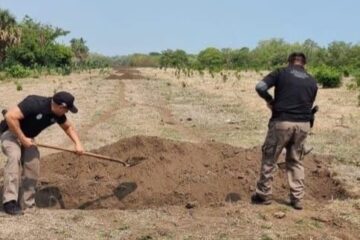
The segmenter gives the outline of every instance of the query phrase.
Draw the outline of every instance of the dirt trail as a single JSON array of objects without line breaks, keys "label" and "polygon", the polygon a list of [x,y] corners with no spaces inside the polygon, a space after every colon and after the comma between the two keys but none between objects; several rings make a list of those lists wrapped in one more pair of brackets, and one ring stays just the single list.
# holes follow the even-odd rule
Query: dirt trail
[{"label": "dirt trail", "polygon": [[[79,131],[80,136],[86,136],[87,132],[98,124],[108,120],[114,115],[116,111],[118,111],[123,108],[130,106],[128,102],[125,98],[125,86],[123,82],[122,81],[118,81],[118,85],[117,90],[118,88],[118,94],[114,94],[114,101],[113,99],[114,104],[110,103],[108,104],[111,106],[106,106],[107,108],[95,121],[81,127]],[[82,141],[87,141],[83,137]]]},{"label": "dirt trail", "polygon": [[[122,140],[94,151],[94,152],[118,157],[125,160],[132,157],[136,157],[144,160],[139,164],[130,168],[125,168],[120,164],[103,161],[87,157],[79,157],[66,153],[61,153],[50,155],[43,159],[41,184],[37,196],[37,201],[40,207],[76,208],[85,209],[103,208],[136,209],[167,205],[185,205],[190,202],[205,206],[220,206],[226,201],[248,201],[258,175],[260,153],[260,149],[243,149],[219,143],[202,143],[198,144],[174,141],[152,137],[138,136]],[[345,194],[341,186],[332,179],[325,163],[331,159],[321,156],[312,155],[305,160],[305,166],[307,174],[306,185],[307,194],[305,199],[321,202],[335,198],[343,198]],[[287,200],[288,189],[285,172],[279,169],[274,180],[274,192],[279,201]]]},{"label": "dirt trail", "polygon": [[130,79],[132,80],[137,79],[144,79],[144,77],[139,73],[141,72],[135,69],[127,68],[120,68],[116,69],[116,74],[112,74],[105,79],[115,79],[119,80]]},{"label": "dirt trail", "polygon": [[[147,88],[147,81],[158,81],[156,80],[151,80],[141,75],[139,70],[128,68],[117,68],[114,73],[105,79],[118,80],[121,85],[120,94],[122,96],[118,106],[114,106],[110,111],[118,110],[122,107],[131,107],[136,105],[154,109],[159,115],[161,119],[160,124],[175,131],[179,134],[186,137],[192,141],[197,142],[205,141],[206,137],[203,136],[204,134],[195,133],[191,127],[186,127],[183,123],[187,121],[186,119],[177,120],[172,113],[170,105],[162,95],[161,89],[156,89],[157,91]],[[129,89],[135,89],[141,94],[134,94],[138,97],[134,99],[128,100],[125,98],[133,94],[133,92],[129,92]],[[104,117],[100,118],[103,120],[110,116],[104,113]],[[93,122],[92,127],[102,121]]]},{"label": "dirt trail", "polygon": [[[192,119],[180,118],[172,111],[173,107],[169,101],[164,96],[164,91],[172,91],[168,88],[161,88],[161,83],[158,83],[158,80],[149,80],[137,81],[127,80],[125,82],[126,86],[132,89],[136,89],[139,93],[134,95],[133,103],[139,106],[141,106],[155,110],[160,116],[160,124],[169,129],[176,132],[182,139],[186,139],[192,142],[203,142],[209,139],[204,132],[195,131],[191,126]],[[149,84],[153,88],[149,89]]]}]

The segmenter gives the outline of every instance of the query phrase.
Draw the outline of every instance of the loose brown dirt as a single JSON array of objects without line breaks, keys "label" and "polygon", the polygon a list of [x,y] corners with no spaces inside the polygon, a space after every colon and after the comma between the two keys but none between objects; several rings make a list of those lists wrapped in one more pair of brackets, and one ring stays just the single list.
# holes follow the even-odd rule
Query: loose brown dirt
[{"label": "loose brown dirt", "polygon": [[[207,206],[220,206],[227,202],[244,201],[248,202],[255,185],[259,172],[261,152],[259,148],[245,149],[220,143],[193,143],[181,142],[164,139],[157,137],[138,136],[121,140],[116,143],[100,148],[94,152],[124,159],[140,160],[139,164],[129,168],[125,168],[120,164],[100,160],[93,158],[65,153],[52,154],[42,160],[42,177],[37,197],[37,204],[42,207],[93,209],[98,208],[139,209],[170,205]],[[313,201],[324,202],[331,199],[344,198],[346,195],[341,186],[333,180],[327,166],[331,159],[325,156],[311,155],[305,159],[306,177],[306,198]],[[285,171],[279,168],[274,179],[273,189],[277,202],[283,202],[287,200],[288,190]]]},{"label": "loose brown dirt", "polygon": [[135,69],[127,68],[118,68],[116,69],[115,70],[115,74],[111,74],[105,79],[128,80],[133,80],[140,79],[144,79],[144,77],[139,73],[141,72]]},{"label": "loose brown dirt", "polygon": [[120,75],[116,74],[112,74],[110,75],[105,79],[116,80],[135,80],[144,79],[144,77],[140,75],[136,74],[129,73],[125,73]]}]

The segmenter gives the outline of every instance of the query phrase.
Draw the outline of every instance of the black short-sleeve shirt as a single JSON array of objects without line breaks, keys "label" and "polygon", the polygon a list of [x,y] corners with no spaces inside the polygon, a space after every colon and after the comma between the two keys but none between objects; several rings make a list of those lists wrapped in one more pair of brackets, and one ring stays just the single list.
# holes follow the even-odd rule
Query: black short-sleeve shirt
[{"label": "black short-sleeve shirt", "polygon": [[269,88],[275,86],[275,91],[272,112],[272,120],[291,121],[296,121],[303,122],[310,121],[311,117],[312,117],[311,110],[316,97],[318,88],[315,79],[310,74],[306,72],[304,68],[299,66],[289,66],[287,67],[278,69],[272,72],[263,79]]},{"label": "black short-sleeve shirt", "polygon": [[36,137],[40,132],[49,126],[55,123],[61,124],[65,123],[67,119],[65,115],[61,116],[54,115],[51,110],[51,97],[45,97],[33,95],[30,95],[18,104],[18,106],[22,113],[24,117],[20,122],[20,127],[23,132],[27,137],[32,138]]}]

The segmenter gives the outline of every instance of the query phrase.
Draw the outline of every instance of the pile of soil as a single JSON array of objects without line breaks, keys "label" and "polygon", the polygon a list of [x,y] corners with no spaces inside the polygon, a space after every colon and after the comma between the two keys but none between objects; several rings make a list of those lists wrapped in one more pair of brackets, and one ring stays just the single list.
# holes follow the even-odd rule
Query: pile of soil
[{"label": "pile of soil", "polygon": [[[121,140],[116,143],[101,148],[93,152],[119,158],[124,160],[131,159],[140,160],[139,164],[132,167],[126,168],[120,164],[64,152],[50,155],[42,159],[40,184],[36,197],[38,207],[73,208],[87,209],[102,208],[137,209],[168,205],[185,205],[194,202],[202,206],[216,206],[227,201],[248,201],[253,190],[259,173],[261,153],[260,148],[246,149],[219,143],[201,143],[197,144],[145,136],[138,136]],[[330,157],[311,155],[305,158],[306,180],[306,199],[317,201],[324,201],[334,198],[341,198],[346,195],[339,183],[333,180],[327,167]],[[274,196],[279,199],[288,199],[288,188],[285,171],[279,168],[274,177],[273,188]]]},{"label": "pile of soil", "polygon": [[129,80],[133,80],[144,79],[144,78],[140,73],[140,71],[135,69],[129,68],[116,68],[115,70],[116,74],[110,74],[106,79],[118,80],[122,80],[124,79]]},{"label": "pile of soil", "polygon": [[140,71],[134,68],[124,67],[117,67],[113,69],[117,72],[116,73],[124,74],[126,73],[135,74],[140,74]]}]

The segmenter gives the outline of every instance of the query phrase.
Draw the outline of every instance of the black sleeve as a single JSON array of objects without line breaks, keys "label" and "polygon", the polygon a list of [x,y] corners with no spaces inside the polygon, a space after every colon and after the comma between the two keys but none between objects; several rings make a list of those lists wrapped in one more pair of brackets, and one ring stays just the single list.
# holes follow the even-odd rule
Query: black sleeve
[{"label": "black sleeve", "polygon": [[64,115],[62,116],[57,118],[57,122],[58,124],[62,124],[66,122],[67,118],[66,115]]},{"label": "black sleeve", "polygon": [[281,70],[279,69],[277,69],[267,75],[262,81],[265,82],[268,87],[269,88],[270,88],[276,85],[277,81],[278,81],[279,75]]},{"label": "black sleeve", "polygon": [[33,96],[27,96],[24,100],[19,103],[18,106],[24,117],[25,118],[35,113],[38,113],[40,109],[39,108],[38,104],[34,100]]},{"label": "black sleeve", "polygon": [[256,88],[255,88],[259,96],[265,100],[266,102],[271,103],[273,100],[273,98],[268,92],[269,87],[268,86],[264,81],[260,81],[256,86]]},{"label": "black sleeve", "polygon": [[280,69],[278,69],[270,73],[261,81],[256,85],[256,90],[260,97],[261,97],[267,102],[271,104],[273,100],[273,97],[268,93],[268,89],[276,85],[280,73]]},{"label": "black sleeve", "polygon": [[318,88],[316,84],[315,87],[315,92],[313,102],[315,102],[318,90]]}]

